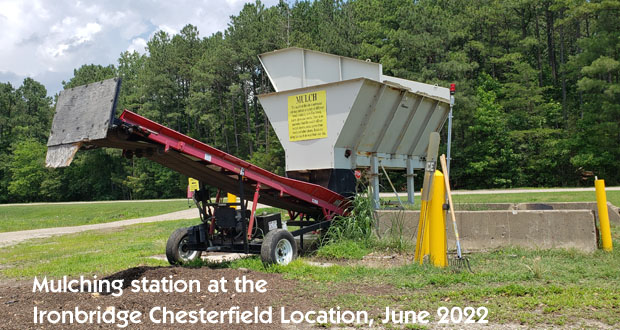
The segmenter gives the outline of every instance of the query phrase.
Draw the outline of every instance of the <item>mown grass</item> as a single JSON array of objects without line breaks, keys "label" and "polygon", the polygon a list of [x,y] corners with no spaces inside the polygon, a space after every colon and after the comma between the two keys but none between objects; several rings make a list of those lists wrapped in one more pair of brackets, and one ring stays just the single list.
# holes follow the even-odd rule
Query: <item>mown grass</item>
[{"label": "mown grass", "polygon": [[316,252],[316,256],[319,257],[329,259],[354,259],[358,260],[362,258],[372,251],[370,246],[361,242],[358,242],[350,240],[344,240],[342,241],[335,242],[321,246]]},{"label": "mown grass", "polygon": [[[561,325],[589,320],[595,320],[611,326],[620,323],[620,289],[620,258],[618,228],[614,228],[614,244],[616,248],[612,253],[601,251],[589,254],[573,250],[529,250],[517,248],[508,248],[492,252],[469,255],[475,273],[463,272],[456,273],[449,269],[440,269],[426,265],[413,264],[392,268],[374,268],[363,266],[334,265],[327,267],[313,266],[302,259],[285,266],[272,266],[265,269],[259,258],[249,258],[231,262],[228,266],[234,268],[245,268],[283,274],[285,278],[296,280],[310,284],[308,288],[320,297],[317,301],[325,308],[336,306],[352,309],[374,310],[378,313],[388,306],[404,310],[424,310],[435,311],[439,306],[477,307],[484,306],[488,308],[490,323],[515,323],[531,325],[544,324]],[[388,284],[392,289],[377,294],[373,289],[354,293],[339,288],[345,287],[382,287]]]},{"label": "mown grass", "polygon": [[[490,194],[476,195],[472,194],[464,195],[453,195],[454,203],[516,203],[531,202],[535,203],[554,202],[596,202],[596,196],[594,192],[583,191],[575,192],[533,192],[521,193],[497,194]],[[620,206],[620,191],[607,191],[607,200],[616,206]]]},{"label": "mown grass", "polygon": [[[368,310],[378,316],[388,306],[399,309],[435,311],[440,306],[459,306],[488,307],[490,324],[505,323],[522,323],[528,325],[552,324],[560,326],[593,320],[612,326],[620,322],[620,271],[620,246],[619,227],[613,226],[615,250],[611,253],[600,251],[590,254],[572,250],[529,250],[513,248],[469,255],[474,273],[465,272],[455,273],[448,269],[440,269],[425,265],[412,264],[391,268],[376,268],[360,265],[355,266],[336,264],[324,268],[307,263],[309,258],[300,258],[285,266],[265,267],[257,256],[221,264],[214,267],[246,268],[259,272],[281,273],[287,279],[296,280],[306,295],[298,299],[310,299],[322,308],[338,306],[344,309]],[[167,262],[149,257],[163,253],[168,235],[177,228],[196,224],[199,220],[181,220],[128,226],[114,231],[97,231],[33,240],[11,247],[0,249],[0,273],[3,278],[30,279],[34,276],[52,276],[107,275],[135,266],[168,266]],[[342,248],[347,258],[359,251],[360,256],[371,251],[350,242],[332,244],[335,250]]]},{"label": "mown grass", "polygon": [[41,239],[35,239],[9,247],[0,248],[0,273],[2,277],[17,278],[30,278],[34,276],[50,276],[54,277],[98,274],[109,274],[132,267],[143,265],[155,266],[168,264],[167,262],[150,258],[155,255],[164,253],[166,241],[171,233],[178,228],[198,224],[199,219],[170,221],[135,225],[113,230],[91,231],[76,234],[57,236]]},{"label": "mown grass", "polygon": [[187,201],[179,200],[170,201],[162,200],[163,201],[108,203],[82,204],[72,204],[20,205],[0,206],[0,232],[4,232],[45,228],[103,223],[162,214],[187,209],[188,205]]},{"label": "mown grass", "polygon": [[[596,197],[594,192],[585,191],[573,192],[536,192],[533,188],[533,192],[519,193],[497,194],[470,194],[464,195],[460,194],[452,196],[454,204],[481,203],[534,203],[557,202],[596,202]],[[607,191],[607,200],[616,206],[620,206],[620,191]],[[420,200],[418,195],[416,195],[415,204],[407,207],[413,209],[420,209]],[[384,197],[382,201],[389,201],[394,204],[396,197]]]},{"label": "mown grass", "polygon": [[[600,322],[612,328],[620,323],[620,227],[612,226],[615,251],[611,252],[598,251],[589,254],[573,250],[532,250],[513,248],[469,255],[474,273],[460,272],[411,263],[400,267],[386,268],[369,267],[359,262],[355,265],[334,264],[328,267],[321,267],[308,263],[308,258],[300,258],[285,266],[264,266],[257,256],[216,265],[206,264],[202,266],[216,267],[245,268],[260,272],[280,273],[285,278],[297,281],[303,293],[298,299],[308,299],[323,308],[339,306],[343,309],[369,310],[372,316],[379,317],[386,306],[403,310],[428,310],[432,316],[439,306],[477,307],[484,306],[489,310],[488,319],[491,325],[501,323],[521,324],[538,327],[542,325],[584,327],[596,326]],[[130,226],[111,232],[90,232],[29,241],[13,247],[0,249],[0,275],[5,278],[30,278],[37,276],[87,275],[91,274],[106,275],[128,268],[142,265],[165,266],[167,262],[150,258],[150,256],[163,253],[168,236],[175,228],[196,224],[198,220],[182,220]],[[361,240],[343,239],[324,246],[316,253],[322,257],[359,259],[374,249],[385,248],[376,242],[372,245],[360,244]]]}]

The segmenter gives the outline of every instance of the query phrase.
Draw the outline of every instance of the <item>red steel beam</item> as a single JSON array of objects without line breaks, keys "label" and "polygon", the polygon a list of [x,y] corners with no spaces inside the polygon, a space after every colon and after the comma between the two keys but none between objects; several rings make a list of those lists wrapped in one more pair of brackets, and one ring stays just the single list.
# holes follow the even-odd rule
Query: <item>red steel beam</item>
[{"label": "red steel beam", "polygon": [[257,207],[259,195],[259,190],[260,192],[261,187],[260,183],[256,183],[256,190],[253,198],[253,202],[252,207],[249,223],[247,235],[248,236],[248,240],[251,240],[253,227],[255,218],[255,212]]},{"label": "red steel beam", "polygon": [[119,118],[126,123],[137,126],[146,133],[146,138],[163,146],[166,151],[171,148],[185,154],[199,159],[234,173],[239,174],[254,184],[280,191],[280,195],[286,194],[294,198],[314,206],[322,211],[326,215],[328,220],[334,215],[345,215],[348,201],[345,197],[324,187],[314,184],[283,177],[263,169],[210,146],[125,109]]}]

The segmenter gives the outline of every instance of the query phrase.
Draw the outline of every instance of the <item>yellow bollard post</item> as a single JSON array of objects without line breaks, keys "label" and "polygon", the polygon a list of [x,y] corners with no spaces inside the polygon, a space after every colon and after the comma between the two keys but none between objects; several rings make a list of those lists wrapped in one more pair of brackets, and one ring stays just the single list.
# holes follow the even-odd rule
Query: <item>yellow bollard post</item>
[{"label": "yellow bollard post", "polygon": [[444,176],[441,172],[437,170],[434,175],[432,197],[429,206],[429,240],[430,262],[435,266],[443,268],[447,265],[447,248],[445,219],[446,213],[443,207],[445,200],[445,189]]},{"label": "yellow bollard post", "polygon": [[598,210],[600,231],[602,246],[603,250],[610,251],[613,249],[611,235],[609,216],[608,212],[606,195],[605,188],[605,184],[603,179],[595,179],[595,187]]},{"label": "yellow bollard post", "polygon": [[[237,201],[237,196],[233,194],[229,193],[227,193],[227,203],[236,203]],[[232,205],[234,206],[229,206],[232,208],[236,208],[236,206]]]}]

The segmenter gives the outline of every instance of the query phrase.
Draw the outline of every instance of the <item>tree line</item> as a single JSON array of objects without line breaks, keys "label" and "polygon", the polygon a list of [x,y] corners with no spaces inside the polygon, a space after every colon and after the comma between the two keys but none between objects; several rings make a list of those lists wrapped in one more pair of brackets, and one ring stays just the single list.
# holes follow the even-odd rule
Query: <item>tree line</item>
[{"label": "tree line", "polygon": [[[417,0],[316,0],[265,6],[259,1],[247,4],[231,20],[226,30],[202,38],[196,26],[186,25],[177,35],[159,31],[148,41],[146,54],[123,52],[113,66],[85,65],[75,69],[73,78],[63,83],[64,89],[112,77],[123,78],[118,108],[130,110],[277,173],[284,173],[284,153],[256,96],[273,90],[256,54],[294,46],[382,63],[384,74],[444,86],[456,82],[457,90],[454,112],[452,178],[455,188],[567,186],[591,185],[594,174],[614,185],[620,181],[620,0]],[[180,197],[188,184],[185,177],[143,159],[123,159],[119,150],[98,150],[79,153],[70,168],[50,170],[44,167],[47,138],[57,96],[49,97],[43,85],[28,77],[17,89],[9,83],[0,83],[0,202]],[[402,186],[405,179],[394,173],[393,181]]]}]

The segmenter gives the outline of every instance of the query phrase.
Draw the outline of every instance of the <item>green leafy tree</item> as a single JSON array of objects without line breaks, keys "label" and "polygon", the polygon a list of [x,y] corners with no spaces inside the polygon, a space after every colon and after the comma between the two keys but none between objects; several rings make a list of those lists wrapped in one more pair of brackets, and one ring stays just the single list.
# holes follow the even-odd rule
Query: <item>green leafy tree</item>
[{"label": "green leafy tree", "polygon": [[131,189],[131,199],[138,199],[167,198],[178,198],[184,195],[187,184],[187,178],[176,172],[170,170],[158,164],[146,159],[140,158],[141,159],[134,158],[132,166],[133,172],[125,178],[123,184]]},{"label": "green leafy tree", "polygon": [[11,126],[11,135],[15,142],[21,139],[32,138],[42,142],[46,142],[51,123],[52,112],[51,105],[52,100],[47,95],[47,91],[42,84],[30,78],[26,78],[21,86],[15,91],[16,103],[15,110],[11,115],[9,122]]},{"label": "green leafy tree", "polygon": [[140,94],[140,83],[138,79],[144,68],[146,56],[138,53],[125,51],[119,57],[118,61],[117,76],[122,79],[121,90],[118,101],[118,109],[127,109],[136,112],[140,111],[142,104],[142,98]]},{"label": "green leafy tree", "polygon": [[115,77],[117,73],[114,65],[103,66],[99,65],[92,64],[88,65],[83,65],[79,68],[74,70],[74,74],[72,78],[68,81],[63,81],[62,84],[64,89],[67,89],[103,80],[113,78]]},{"label": "green leafy tree", "polygon": [[573,58],[570,63],[577,72],[579,79],[576,84],[580,99],[572,143],[575,151],[570,161],[575,167],[593,172],[597,175],[606,179],[608,184],[617,184],[620,180],[620,166],[617,161],[620,157],[620,54],[618,50],[618,40],[620,40],[620,1],[605,0],[585,2],[573,9],[573,15],[579,17],[585,17],[588,21],[592,21],[592,26],[588,26],[585,37],[578,40],[578,45],[583,51]]},{"label": "green leafy tree", "polygon": [[487,75],[482,75],[476,95],[478,104],[473,114],[473,124],[466,129],[465,138],[468,142],[464,150],[469,159],[465,168],[460,170],[469,187],[508,187],[512,185],[516,167],[515,166],[516,156],[513,151],[513,145],[507,134],[508,124],[502,107],[497,101],[497,94],[500,87],[498,82]]},{"label": "green leafy tree", "polygon": [[[284,173],[283,151],[257,98],[259,94],[272,92],[273,88],[256,55],[289,46],[302,47],[381,63],[385,74],[442,86],[457,83],[456,104],[454,108],[452,179],[456,188],[575,185],[592,183],[581,180],[581,174],[592,171],[612,184],[620,183],[620,117],[619,80],[620,0],[474,0],[470,1],[448,0],[359,0],[345,1],[322,0],[314,1],[280,2],[271,8],[258,1],[245,5],[240,12],[232,16],[227,29],[203,38],[195,26],[188,25],[172,36],[160,30],[149,40],[146,54],[123,52],[114,66],[85,65],[75,70],[73,78],[62,84],[68,88],[117,76],[123,79],[119,105],[273,171]],[[171,197],[182,196],[186,179],[170,170],[144,159],[127,160],[120,157],[120,151],[100,150],[78,153],[72,167],[54,172],[59,176],[61,188],[56,190],[58,179],[38,190],[56,191],[58,195],[12,195],[18,191],[9,189],[14,174],[23,182],[35,182],[10,164],[27,158],[18,142],[31,141],[44,145],[49,131],[53,101],[40,83],[28,77],[20,87],[0,83],[0,201],[53,198],[61,200]],[[37,176],[45,179],[45,169],[36,169]],[[398,186],[402,180],[390,174]],[[38,153],[39,163],[43,161],[44,153]]]},{"label": "green leafy tree", "polygon": [[11,179],[8,185],[8,191],[14,201],[27,202],[37,201],[56,200],[61,194],[61,182],[59,172],[45,168],[44,163],[46,147],[43,143],[31,138],[15,143],[12,148],[12,153],[7,166]]},{"label": "green leafy tree", "polygon": [[13,140],[11,126],[12,128],[12,117],[16,115],[17,97],[14,87],[9,83],[0,83],[0,152],[6,152],[8,148]]}]

